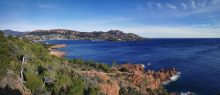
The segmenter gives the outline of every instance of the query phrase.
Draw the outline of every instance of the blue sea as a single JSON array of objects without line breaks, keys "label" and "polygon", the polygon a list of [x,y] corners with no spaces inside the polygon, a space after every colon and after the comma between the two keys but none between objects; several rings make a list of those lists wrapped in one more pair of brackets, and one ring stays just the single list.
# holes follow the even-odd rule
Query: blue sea
[{"label": "blue sea", "polygon": [[193,92],[199,95],[213,95],[220,94],[220,39],[150,39],[148,40],[140,41],[122,42],[100,41],[88,41],[66,40],[54,40],[46,41],[52,44],[67,44],[67,47],[59,49],[62,51],[64,51],[67,53],[66,58],[72,59],[73,58],[80,58],[86,60],[93,60],[108,64],[111,64],[112,62],[123,63],[131,63],[135,64],[140,63],[145,64],[146,68],[149,69],[159,70],[161,68],[168,68],[173,67],[177,68],[177,70],[181,72],[181,76],[175,81],[164,86],[170,92],[186,92],[188,91]]}]

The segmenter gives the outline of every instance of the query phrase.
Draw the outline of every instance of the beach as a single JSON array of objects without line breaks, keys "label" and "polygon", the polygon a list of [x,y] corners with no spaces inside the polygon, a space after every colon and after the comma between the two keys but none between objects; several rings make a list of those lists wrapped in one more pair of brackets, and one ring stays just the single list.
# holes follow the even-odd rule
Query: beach
[{"label": "beach", "polygon": [[49,52],[50,50],[49,54],[52,55],[59,57],[61,57],[65,56],[66,53],[62,51],[57,50],[57,49],[66,47],[66,44],[55,44],[57,45],[53,45],[49,47]]}]

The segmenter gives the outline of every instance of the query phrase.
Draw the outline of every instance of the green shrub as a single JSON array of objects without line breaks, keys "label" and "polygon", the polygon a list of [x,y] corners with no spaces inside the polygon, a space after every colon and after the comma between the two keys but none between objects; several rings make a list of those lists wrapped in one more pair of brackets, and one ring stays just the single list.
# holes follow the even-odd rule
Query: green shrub
[{"label": "green shrub", "polygon": [[83,60],[79,59],[71,59],[70,58],[69,63],[80,64],[82,64],[80,65],[84,64]]},{"label": "green shrub", "polygon": [[126,68],[121,68],[120,71],[123,72],[127,72],[130,71]]},{"label": "green shrub", "polygon": [[42,66],[38,66],[37,69],[39,75],[45,74],[44,73],[48,70],[46,68]]},{"label": "green shrub", "polygon": [[7,70],[5,69],[0,69],[0,81],[6,76]]},{"label": "green shrub", "polygon": [[39,89],[41,89],[42,85],[43,85],[43,81],[42,78],[41,78],[38,76],[32,73],[26,72],[25,73],[25,80],[26,78],[25,86],[31,90],[33,91],[31,92],[34,92]]},{"label": "green shrub", "polygon": [[[143,94],[138,91],[137,90],[137,89],[130,87],[122,87],[119,91],[120,95],[141,95]],[[158,95],[156,94],[149,94],[152,95]]]},{"label": "green shrub", "polygon": [[98,95],[100,89],[97,87],[89,87],[88,89],[84,91],[84,95]]},{"label": "green shrub", "polygon": [[57,80],[53,87],[53,91],[55,94],[59,94],[62,95],[60,94],[71,95],[83,95],[84,93],[84,81],[81,79],[77,78],[73,78],[66,75],[62,75],[64,76],[59,76],[58,75]]},{"label": "green shrub", "polygon": [[72,79],[72,83],[70,85],[69,90],[70,90],[68,94],[69,95],[83,95],[84,93],[84,81],[80,79]]},{"label": "green shrub", "polygon": [[98,63],[94,61],[89,60],[91,61],[86,61],[85,64],[99,70],[101,70],[105,72],[110,72],[110,68],[108,64],[102,63]]},{"label": "green shrub", "polygon": [[109,67],[107,64],[98,64],[98,69],[100,69],[106,72],[110,72],[110,68]]}]

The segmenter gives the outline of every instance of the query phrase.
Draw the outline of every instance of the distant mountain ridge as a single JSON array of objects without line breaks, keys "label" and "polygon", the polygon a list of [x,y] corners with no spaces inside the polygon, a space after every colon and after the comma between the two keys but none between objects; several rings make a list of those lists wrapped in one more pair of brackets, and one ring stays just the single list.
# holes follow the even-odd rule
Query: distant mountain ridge
[{"label": "distant mountain ridge", "polygon": [[28,32],[23,32],[11,30],[7,29],[8,30],[1,30],[4,34],[5,35],[18,36],[20,36],[26,34]]},{"label": "distant mountain ridge", "polygon": [[123,31],[117,30],[110,30],[106,32],[101,31],[85,32],[81,32],[73,30],[61,29],[53,29],[49,30],[35,30],[26,34],[21,37],[23,37],[30,40],[99,40],[116,41],[131,41],[140,40],[144,40],[145,38],[139,36],[133,33],[124,33]]}]

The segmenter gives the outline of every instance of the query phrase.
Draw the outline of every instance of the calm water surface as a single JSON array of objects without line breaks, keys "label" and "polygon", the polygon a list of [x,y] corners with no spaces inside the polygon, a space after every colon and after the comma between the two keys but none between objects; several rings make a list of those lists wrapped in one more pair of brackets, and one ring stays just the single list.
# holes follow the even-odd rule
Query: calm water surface
[{"label": "calm water surface", "polygon": [[144,41],[122,42],[97,41],[75,41],[71,40],[59,41],[60,40],[46,41],[53,44],[67,44],[67,47],[60,49],[61,50],[67,52],[66,58],[72,59],[73,58],[81,58],[87,60],[93,60],[110,64],[114,61],[118,63],[123,63],[130,62],[135,63],[152,64],[146,68],[158,70],[161,68],[166,68],[175,67],[181,72],[181,76],[178,80],[167,85],[165,87],[170,91],[184,92],[189,91],[194,92],[200,95],[215,95],[220,93],[220,39],[152,39]]}]

